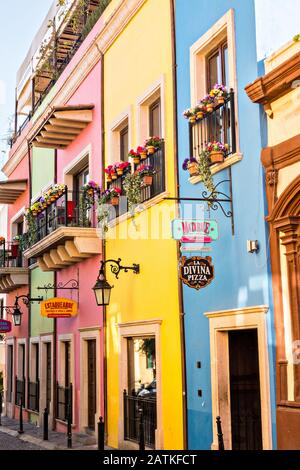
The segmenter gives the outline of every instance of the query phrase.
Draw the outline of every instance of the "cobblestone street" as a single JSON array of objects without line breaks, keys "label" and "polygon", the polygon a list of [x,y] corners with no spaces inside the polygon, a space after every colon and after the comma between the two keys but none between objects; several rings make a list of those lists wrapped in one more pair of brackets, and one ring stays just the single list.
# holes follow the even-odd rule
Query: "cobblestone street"
[{"label": "cobblestone street", "polygon": [[12,436],[2,432],[0,432],[0,450],[43,450],[43,448],[30,443],[25,442],[21,440],[17,437]]}]

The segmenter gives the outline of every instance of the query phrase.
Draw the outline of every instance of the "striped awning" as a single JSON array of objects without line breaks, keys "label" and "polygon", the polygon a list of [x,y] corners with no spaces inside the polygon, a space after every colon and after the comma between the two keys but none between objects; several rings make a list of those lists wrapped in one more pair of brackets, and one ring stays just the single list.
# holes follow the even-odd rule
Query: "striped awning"
[{"label": "striped awning", "polygon": [[27,186],[27,180],[25,179],[23,180],[14,180],[0,181],[0,204],[13,204],[24,191],[26,190]]},{"label": "striped awning", "polygon": [[63,149],[73,142],[76,138],[87,126],[92,120],[92,111],[95,105],[80,105],[76,106],[54,107],[46,118],[42,125],[30,141],[34,147],[57,149]]}]

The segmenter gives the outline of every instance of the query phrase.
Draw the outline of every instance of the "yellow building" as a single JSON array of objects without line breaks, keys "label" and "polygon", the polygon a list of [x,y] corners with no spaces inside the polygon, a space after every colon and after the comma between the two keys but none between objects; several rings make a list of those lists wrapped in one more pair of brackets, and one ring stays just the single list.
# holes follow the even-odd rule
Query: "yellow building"
[{"label": "yellow building", "polygon": [[[121,448],[136,448],[138,439],[138,409],[143,406],[146,445],[161,449],[182,449],[184,445],[183,406],[183,395],[180,302],[178,284],[178,259],[176,242],[171,238],[171,220],[177,216],[174,201],[165,199],[176,196],[176,163],[174,122],[172,24],[172,2],[168,0],[135,0],[126,3],[113,0],[110,9],[116,9],[114,22],[123,22],[123,28],[114,38],[104,54],[104,106],[105,166],[128,159],[128,150],[143,144],[148,137],[155,135],[164,138],[164,146],[152,156],[146,158],[145,163],[150,163],[156,170],[152,185],[142,190],[143,208],[132,218],[125,208],[119,207],[119,216],[111,220],[105,243],[106,260],[122,258],[122,265],[130,266],[134,263],[140,264],[140,274],[121,272],[117,281],[107,267],[107,279],[114,287],[106,314],[107,328],[107,429],[109,446]],[[120,176],[113,186],[122,186],[124,180]]]}]

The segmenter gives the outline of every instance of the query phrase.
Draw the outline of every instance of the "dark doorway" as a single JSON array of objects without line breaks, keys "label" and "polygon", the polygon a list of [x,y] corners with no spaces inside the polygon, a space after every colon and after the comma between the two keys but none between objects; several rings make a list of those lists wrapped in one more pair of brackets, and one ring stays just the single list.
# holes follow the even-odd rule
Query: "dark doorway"
[{"label": "dark doorway", "polygon": [[88,354],[88,428],[94,430],[95,428],[96,399],[96,340],[90,340],[87,342]]},{"label": "dark doorway", "polygon": [[230,371],[231,422],[232,426],[232,450],[262,450],[261,409],[259,369],[258,347],[257,330],[253,329],[229,332],[229,349]]}]

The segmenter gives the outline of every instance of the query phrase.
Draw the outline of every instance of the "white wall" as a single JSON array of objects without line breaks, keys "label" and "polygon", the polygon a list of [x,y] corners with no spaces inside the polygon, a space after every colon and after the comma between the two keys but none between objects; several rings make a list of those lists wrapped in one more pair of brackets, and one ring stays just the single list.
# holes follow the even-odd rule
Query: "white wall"
[{"label": "white wall", "polygon": [[257,45],[258,61],[264,59],[274,52],[286,43],[290,41],[296,34],[300,33],[300,0],[255,0],[257,39]]}]

